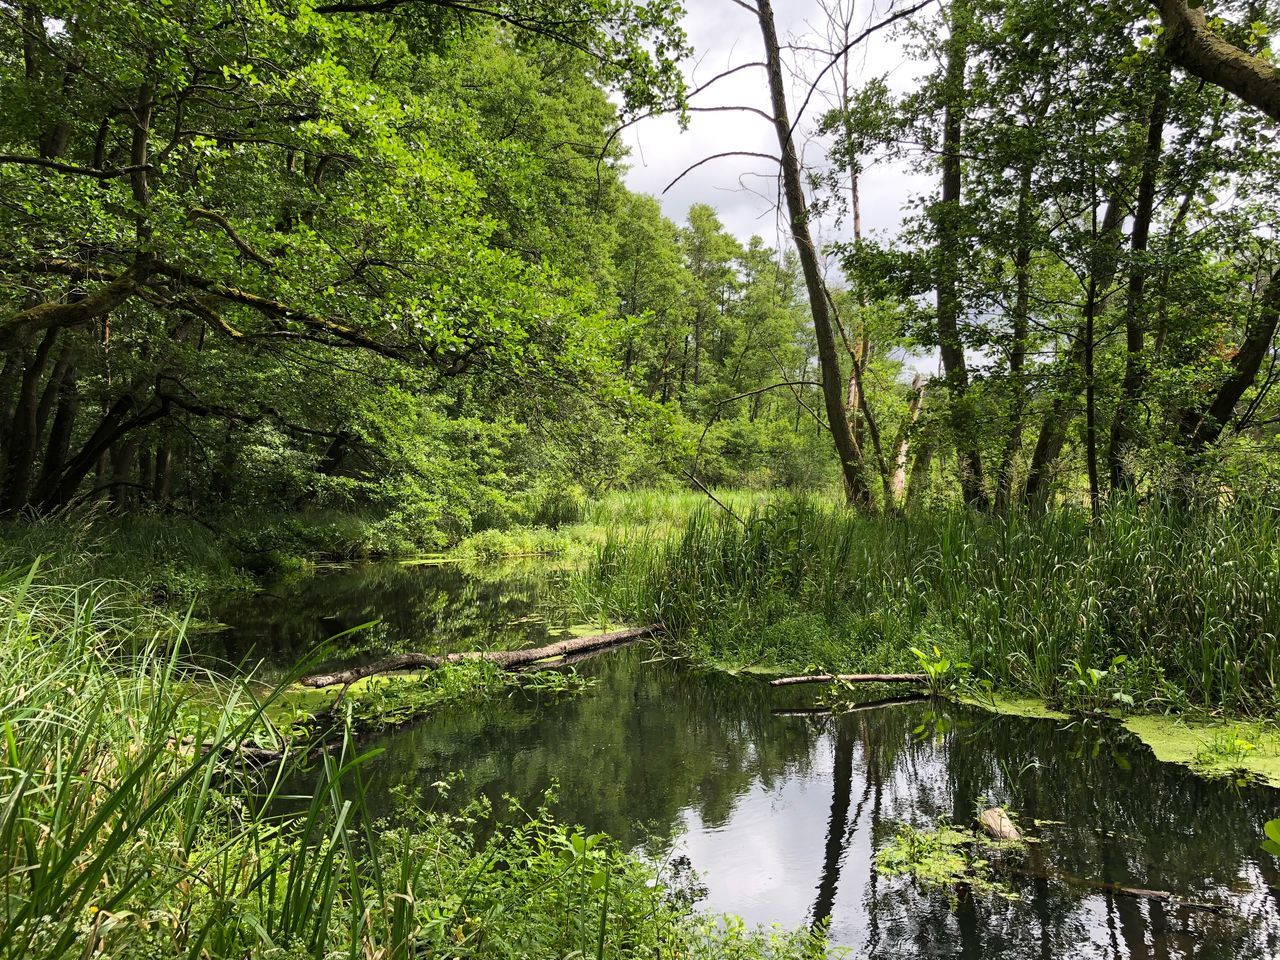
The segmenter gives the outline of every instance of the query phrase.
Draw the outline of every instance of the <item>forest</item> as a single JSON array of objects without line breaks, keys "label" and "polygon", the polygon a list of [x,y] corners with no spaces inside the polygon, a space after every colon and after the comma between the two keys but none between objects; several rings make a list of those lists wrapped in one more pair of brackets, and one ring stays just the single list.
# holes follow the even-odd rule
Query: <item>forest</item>
[{"label": "forest", "polygon": [[1280,3],[1259,0],[315,0],[0,0],[0,958],[673,957],[1266,958],[1280,950],[1280,204]]}]

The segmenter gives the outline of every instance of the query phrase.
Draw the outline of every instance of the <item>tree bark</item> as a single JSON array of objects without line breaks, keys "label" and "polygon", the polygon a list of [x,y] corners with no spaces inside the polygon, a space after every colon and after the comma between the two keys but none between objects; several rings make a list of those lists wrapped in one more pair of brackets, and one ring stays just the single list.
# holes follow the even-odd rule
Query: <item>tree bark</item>
[{"label": "tree bark", "polygon": [[66,369],[59,385],[58,402],[49,434],[40,474],[31,499],[37,503],[44,500],[58,480],[65,466],[79,408],[76,367],[73,361]]},{"label": "tree bark", "polygon": [[1237,47],[1212,31],[1201,9],[1191,7],[1185,0],[1156,0],[1155,5],[1158,9],[1165,28],[1165,50],[1168,57],[1191,73],[1230,92],[1245,102],[1261,110],[1273,119],[1280,120],[1280,73],[1274,65]]},{"label": "tree bark", "polygon": [[482,660],[494,663],[505,669],[513,669],[554,657],[566,657],[611,648],[657,634],[662,629],[658,624],[644,627],[630,628],[587,637],[568,639],[541,647],[520,650],[454,653],[435,655],[419,653],[408,653],[390,657],[370,664],[335,673],[309,675],[298,680],[301,685],[316,688],[340,685],[346,686],[367,677],[399,671],[421,669],[434,669],[446,663],[457,663],[469,660]]},{"label": "tree bark", "polygon": [[967,3],[954,0],[950,9],[950,36],[947,42],[941,197],[934,214],[937,231],[936,267],[937,329],[957,456],[957,467],[963,500],[968,505],[985,509],[988,504],[983,482],[983,470],[971,413],[965,402],[970,385],[964,349],[959,332],[961,304],[958,288],[959,264],[961,253],[961,217],[962,163],[960,154],[965,108],[965,78],[968,51],[963,22],[968,13]]},{"label": "tree bark", "polygon": [[901,504],[905,497],[907,486],[907,471],[912,432],[918,421],[923,407],[926,385],[924,377],[917,374],[913,381],[912,388],[913,394],[909,404],[907,420],[905,421],[894,446],[894,462],[890,490],[893,504]]},{"label": "tree bark", "polygon": [[839,682],[846,683],[926,683],[928,678],[922,673],[910,674],[846,674],[842,675],[818,674],[777,678],[769,682],[770,687],[779,687],[806,684]]},{"label": "tree bark", "polygon": [[773,120],[781,153],[781,175],[791,231],[805,279],[819,355],[822,389],[829,428],[840,463],[847,491],[854,491],[865,484],[844,405],[844,395],[837,345],[827,292],[809,225],[809,214],[798,153],[791,134],[785,84],[771,0],[758,0],[758,17],[765,53],[766,71],[770,90]]},{"label": "tree bark", "polygon": [[0,500],[0,512],[12,513],[22,509],[27,503],[36,450],[41,379],[57,335],[57,329],[49,329],[24,367],[5,454],[3,496]]},{"label": "tree bark", "polygon": [[1014,255],[1015,285],[1015,300],[1012,318],[1012,340],[1009,359],[1009,376],[1011,392],[1009,424],[1001,460],[997,492],[997,508],[1003,511],[1011,505],[1017,470],[1017,459],[1022,448],[1023,424],[1026,402],[1026,385],[1024,374],[1030,316],[1030,266],[1032,254],[1030,231],[1033,164],[1028,162],[1021,171],[1016,219],[1017,245]]}]

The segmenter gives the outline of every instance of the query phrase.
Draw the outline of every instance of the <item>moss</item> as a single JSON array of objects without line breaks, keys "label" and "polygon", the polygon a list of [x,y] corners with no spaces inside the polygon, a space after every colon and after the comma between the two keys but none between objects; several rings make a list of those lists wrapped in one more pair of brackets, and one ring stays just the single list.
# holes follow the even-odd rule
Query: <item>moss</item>
[{"label": "moss", "polygon": [[999,694],[989,697],[980,697],[961,693],[953,698],[966,705],[977,707],[999,715],[1035,719],[1070,720],[1069,715],[1053,708],[1036,698],[1010,696]]},{"label": "moss", "polygon": [[1160,761],[1182,764],[1205,776],[1230,776],[1242,774],[1275,787],[1280,787],[1280,734],[1273,728],[1246,721],[1216,722],[1198,722],[1176,717],[1149,715],[1132,717],[1123,721],[1123,726],[1150,747]]}]

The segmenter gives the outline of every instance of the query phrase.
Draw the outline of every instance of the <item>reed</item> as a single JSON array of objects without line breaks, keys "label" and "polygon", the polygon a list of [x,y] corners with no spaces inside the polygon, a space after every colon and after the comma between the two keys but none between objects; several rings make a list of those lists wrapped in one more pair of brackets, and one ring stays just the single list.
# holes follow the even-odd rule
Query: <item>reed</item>
[{"label": "reed", "polygon": [[702,512],[669,537],[613,538],[599,547],[574,586],[577,602],[591,615],[615,621],[660,620],[689,651],[708,660],[756,663],[801,670],[813,665],[841,672],[906,669],[914,665],[910,648],[936,646],[1000,686],[1066,703],[1078,689],[1070,682],[1081,670],[1106,670],[1105,695],[1122,704],[1127,697],[1148,707],[1195,707],[1251,713],[1273,710],[1280,698],[1280,512],[1263,503],[1239,503],[1220,509],[1126,502],[1113,504],[1098,521],[1069,508],[1041,516],[993,516],[957,509],[903,516],[865,515],[801,499],[753,510],[744,523]]}]

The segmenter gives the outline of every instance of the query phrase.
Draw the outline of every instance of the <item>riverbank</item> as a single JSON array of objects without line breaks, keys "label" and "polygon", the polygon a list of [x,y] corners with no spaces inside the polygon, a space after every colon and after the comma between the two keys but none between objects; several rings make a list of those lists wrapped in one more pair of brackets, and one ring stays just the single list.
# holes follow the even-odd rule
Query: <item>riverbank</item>
[{"label": "riverbank", "polygon": [[1042,517],[981,515],[961,510],[905,516],[875,516],[790,501],[736,520],[703,513],[669,537],[613,538],[598,549],[574,584],[578,604],[593,615],[619,620],[643,616],[663,622],[677,652],[707,664],[793,673],[926,673],[939,685],[984,698],[996,692],[1073,713],[1151,714],[1267,721],[1280,704],[1280,515],[1265,505],[1238,504],[1217,511],[1117,505],[1095,522],[1067,508]]},{"label": "riverbank", "polygon": [[264,718],[280,691],[261,693],[244,681],[217,677],[218,703],[195,693],[213,679],[188,665],[180,654],[183,624],[104,589],[53,587],[11,572],[0,583],[0,695],[6,744],[0,779],[0,862],[4,892],[0,956],[38,960],[85,953],[111,958],[375,955],[406,958],[426,953],[485,958],[540,956],[733,956],[774,960],[822,956],[826,944],[810,933],[756,932],[697,913],[648,865],[602,835],[587,835],[537,809],[499,812],[496,829],[478,829],[490,812],[476,807],[454,817],[430,812],[430,798],[406,799],[392,823],[367,816],[361,776],[367,759],[347,740],[319,759],[311,797],[286,799],[287,770],[248,773],[239,764],[239,745],[271,736]]},{"label": "riverbank", "polygon": [[[312,573],[319,564],[393,559],[416,562],[458,561],[485,564],[520,558],[582,559],[612,536],[666,536],[700,512],[719,509],[700,491],[644,490],[608,494],[594,501],[562,504],[553,515],[535,512],[480,531],[411,528],[388,517],[345,511],[310,509],[284,515],[251,511],[214,511],[202,516],[154,511],[116,514],[87,508],[37,520],[11,520],[0,523],[0,569],[25,569],[38,560],[51,582],[81,584],[113,581],[141,602],[179,608],[198,596],[202,599],[255,592],[266,582]],[[745,512],[770,500],[772,496],[754,491],[726,490],[714,494],[726,507]]]}]

